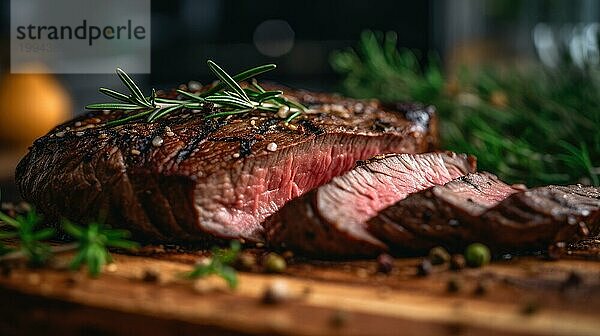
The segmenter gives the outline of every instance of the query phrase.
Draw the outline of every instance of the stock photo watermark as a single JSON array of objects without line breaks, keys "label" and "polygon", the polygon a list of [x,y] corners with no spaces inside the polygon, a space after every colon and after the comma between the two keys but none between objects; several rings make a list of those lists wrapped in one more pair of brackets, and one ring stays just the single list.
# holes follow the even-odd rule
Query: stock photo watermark
[{"label": "stock photo watermark", "polygon": [[78,73],[82,74],[113,73],[116,65],[125,69],[132,73],[150,73],[150,0],[107,0],[101,1],[79,0],[11,0],[11,73]]}]

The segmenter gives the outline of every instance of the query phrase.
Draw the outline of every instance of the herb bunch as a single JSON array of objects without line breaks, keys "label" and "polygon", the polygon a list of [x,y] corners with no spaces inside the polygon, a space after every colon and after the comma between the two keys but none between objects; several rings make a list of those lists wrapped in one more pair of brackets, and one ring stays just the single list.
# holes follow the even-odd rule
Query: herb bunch
[{"label": "herb bunch", "polygon": [[231,266],[237,259],[241,250],[241,246],[239,242],[234,240],[230,243],[230,248],[227,249],[213,248],[212,252],[212,256],[206,264],[197,264],[194,269],[183,276],[192,279],[206,277],[212,275],[216,275],[224,279],[228,284],[230,288],[235,288],[238,283],[237,275],[235,269]]},{"label": "herb bunch", "polygon": [[83,265],[87,265],[88,272],[91,276],[96,277],[100,274],[104,266],[112,261],[112,257],[107,247],[113,247],[131,250],[139,247],[138,243],[125,239],[130,236],[130,231],[113,229],[109,229],[97,222],[92,222],[86,227],[79,226],[69,221],[64,220],[63,227],[66,232],[76,240],[76,245],[77,253],[70,264],[71,269],[76,270],[80,269]]},{"label": "herb bunch", "polygon": [[107,228],[97,222],[93,222],[84,227],[78,226],[68,221],[64,221],[63,228],[76,242],[58,246],[50,246],[46,241],[54,237],[56,231],[51,228],[36,230],[36,226],[42,221],[42,217],[33,209],[23,215],[19,215],[13,218],[0,211],[0,223],[4,223],[13,230],[0,230],[0,239],[13,239],[17,241],[17,248],[10,248],[0,243],[0,261],[20,259],[25,259],[32,266],[43,266],[54,254],[76,250],[76,254],[70,265],[72,269],[79,269],[83,264],[87,266],[89,275],[95,277],[100,274],[103,266],[112,260],[108,247],[114,247],[126,249],[132,249],[137,248],[138,244],[128,240],[129,232],[125,230],[116,230]]},{"label": "herb bunch", "polygon": [[600,94],[600,86],[593,72],[582,72],[568,65],[553,70],[535,66],[525,71],[503,70],[488,67],[477,71],[462,69],[457,79],[444,78],[437,59],[431,57],[423,68],[414,52],[397,49],[397,37],[395,33],[380,34],[367,31],[362,34],[358,47],[354,50],[338,51],[332,55],[331,62],[334,70],[343,75],[342,89],[348,95],[361,98],[378,98],[384,101],[413,100],[435,105],[441,120],[441,135],[444,148],[476,155],[481,170],[488,170],[513,183],[521,182],[530,185],[575,183],[580,182],[600,185]]},{"label": "herb bunch", "polygon": [[45,228],[40,230],[36,230],[36,226],[41,222],[41,218],[33,209],[24,215],[19,215],[14,218],[0,212],[0,220],[12,228],[14,230],[0,232],[0,239],[17,238],[20,240],[16,249],[11,249],[2,245],[3,254],[14,252],[24,256],[32,266],[42,266],[51,256],[52,252],[50,246],[43,241],[52,237],[55,233],[53,229],[49,228]]},{"label": "herb bunch", "polygon": [[208,68],[217,76],[219,82],[209,89],[198,94],[180,90],[176,91],[185,98],[181,100],[156,97],[156,90],[152,89],[151,95],[147,98],[130,76],[121,69],[117,68],[115,72],[129,91],[128,95],[108,88],[99,88],[100,92],[116,100],[115,102],[91,104],[86,106],[87,109],[98,110],[122,110],[127,112],[125,117],[108,122],[107,125],[119,125],[134,120],[145,118],[147,122],[153,122],[173,112],[183,109],[200,109],[209,104],[218,108],[219,112],[204,115],[205,119],[246,113],[256,110],[277,113],[282,111],[286,123],[290,122],[307,109],[303,105],[284,96],[282,91],[267,91],[254,80],[250,88],[242,88],[239,83],[276,68],[273,63],[252,68],[233,76],[229,74],[213,61],[207,60]]}]

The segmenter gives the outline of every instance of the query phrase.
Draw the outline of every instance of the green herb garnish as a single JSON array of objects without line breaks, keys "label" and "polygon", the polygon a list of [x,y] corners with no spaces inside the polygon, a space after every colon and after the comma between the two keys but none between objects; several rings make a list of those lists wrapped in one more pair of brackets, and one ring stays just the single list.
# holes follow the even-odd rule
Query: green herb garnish
[{"label": "green herb garnish", "polygon": [[10,252],[16,252],[26,258],[30,265],[35,266],[41,266],[51,257],[52,253],[50,246],[42,241],[51,238],[54,234],[54,230],[50,228],[46,228],[35,231],[36,226],[41,222],[41,218],[33,209],[25,215],[19,215],[14,218],[0,212],[0,220],[16,231],[4,231],[0,233],[0,239],[15,238],[19,239],[18,247],[14,250],[2,246],[2,251],[4,255]]},{"label": "green herb garnish", "polygon": [[480,169],[493,172],[509,182],[533,185],[576,183],[580,182],[600,185],[600,94],[600,84],[596,69],[581,70],[567,64],[555,69],[532,67],[527,70],[485,68],[478,70],[463,69],[456,79],[445,78],[436,59],[431,57],[424,67],[412,51],[397,49],[397,37],[395,33],[381,34],[366,31],[362,35],[357,49],[335,52],[331,59],[334,70],[343,75],[342,89],[346,95],[362,98],[378,98],[384,101],[417,101],[436,106],[441,122],[442,148],[476,155]]},{"label": "green herb garnish", "polygon": [[63,223],[63,227],[67,233],[73,237],[76,241],[76,245],[77,253],[70,264],[71,269],[76,270],[81,268],[81,266],[86,265],[90,276],[97,277],[101,272],[103,267],[112,261],[112,257],[107,247],[114,247],[126,249],[137,249],[139,245],[135,242],[125,239],[131,236],[129,232],[125,230],[109,229],[97,222],[91,222],[88,226],[82,227],[65,220]]},{"label": "green herb garnish", "polygon": [[180,90],[176,90],[185,99],[179,100],[156,97],[156,92],[154,88],[149,98],[143,95],[138,85],[122,70],[118,68],[116,72],[122,82],[129,89],[129,95],[107,88],[99,88],[100,92],[118,101],[116,102],[92,104],[86,106],[87,109],[100,110],[123,110],[127,112],[124,117],[108,122],[107,125],[119,125],[134,120],[145,118],[147,122],[152,122],[180,109],[199,109],[209,104],[213,104],[221,111],[205,115],[204,119],[247,113],[256,110],[260,110],[268,112],[278,112],[281,107],[289,108],[289,116],[285,116],[285,122],[289,123],[307,109],[304,106],[285,97],[282,91],[266,91],[254,80],[251,88],[242,88],[238,83],[276,68],[275,64],[262,65],[242,72],[233,76],[229,74],[213,61],[208,60],[207,65],[220,81],[209,90],[196,94]]},{"label": "green herb garnish", "polygon": [[0,211],[0,221],[10,228],[15,229],[10,231],[4,230],[0,231],[0,239],[15,239],[17,243],[17,248],[9,248],[0,242],[0,261],[26,259],[31,266],[42,266],[55,254],[78,250],[70,265],[72,269],[78,269],[83,265],[87,265],[89,274],[94,277],[99,275],[103,266],[112,260],[107,247],[114,247],[126,249],[138,248],[138,244],[128,240],[129,232],[125,230],[108,229],[95,221],[83,228],[65,220],[63,226],[66,232],[75,239],[75,243],[52,246],[42,241],[50,239],[54,236],[55,232],[51,227],[35,231],[35,227],[41,222],[42,218],[33,209],[24,215],[20,215],[13,218]]},{"label": "green herb garnish", "polygon": [[196,265],[194,269],[183,276],[192,279],[215,275],[222,277],[228,284],[230,288],[236,288],[238,281],[236,271],[231,265],[237,260],[241,247],[240,243],[237,241],[232,241],[229,249],[225,249],[213,248],[212,252],[212,256],[209,262],[205,264]]}]

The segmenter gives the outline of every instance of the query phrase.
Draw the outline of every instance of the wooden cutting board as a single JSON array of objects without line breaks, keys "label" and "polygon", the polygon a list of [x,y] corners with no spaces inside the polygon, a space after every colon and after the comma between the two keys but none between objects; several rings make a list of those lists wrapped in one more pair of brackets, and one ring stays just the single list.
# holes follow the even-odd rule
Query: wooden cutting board
[{"label": "wooden cutting board", "polygon": [[[600,335],[600,253],[587,253],[586,257],[597,260],[568,259],[549,261],[539,257],[523,257],[497,262],[479,269],[467,269],[457,272],[446,270],[441,267],[426,277],[415,275],[419,259],[397,259],[391,275],[377,273],[374,261],[335,262],[293,261],[284,274],[239,273],[240,282],[237,290],[229,291],[217,277],[195,282],[181,279],[180,274],[191,268],[199,253],[154,250],[150,255],[130,255],[114,254],[115,262],[99,279],[90,279],[84,274],[55,269],[15,269],[9,274],[0,276],[0,335],[44,334],[71,335],[210,335],[265,334],[302,335]],[[277,304],[263,303],[264,290],[275,282],[283,282],[288,289],[287,300]],[[448,290],[449,282],[459,285],[456,291]],[[159,279],[150,279],[149,273],[159,273]]]}]

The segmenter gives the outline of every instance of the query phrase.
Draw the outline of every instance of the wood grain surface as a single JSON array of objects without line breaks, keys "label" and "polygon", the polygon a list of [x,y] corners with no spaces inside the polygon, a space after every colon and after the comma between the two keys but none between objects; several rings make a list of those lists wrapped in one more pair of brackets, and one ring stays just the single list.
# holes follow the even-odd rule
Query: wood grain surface
[{"label": "wood grain surface", "polygon": [[[276,275],[260,273],[240,272],[239,287],[231,292],[219,278],[209,278],[197,281],[184,280],[181,276],[203,253],[160,250],[143,251],[138,255],[115,254],[115,262],[99,279],[90,279],[83,273],[74,273],[59,269],[66,263],[59,258],[53,268],[33,270],[25,268],[17,268],[0,276],[0,335],[45,334],[76,335],[189,335],[270,334],[297,335],[600,335],[600,264],[587,247],[587,261],[580,257],[551,261],[535,256],[513,258],[478,269],[466,269],[455,273],[441,266],[425,277],[416,275],[416,266],[421,259],[397,259],[390,274],[378,274],[376,261],[323,262],[292,260],[285,273]],[[275,304],[263,303],[264,291],[275,282],[284,283],[288,290],[285,301]],[[159,274],[157,280],[147,274]]]}]

